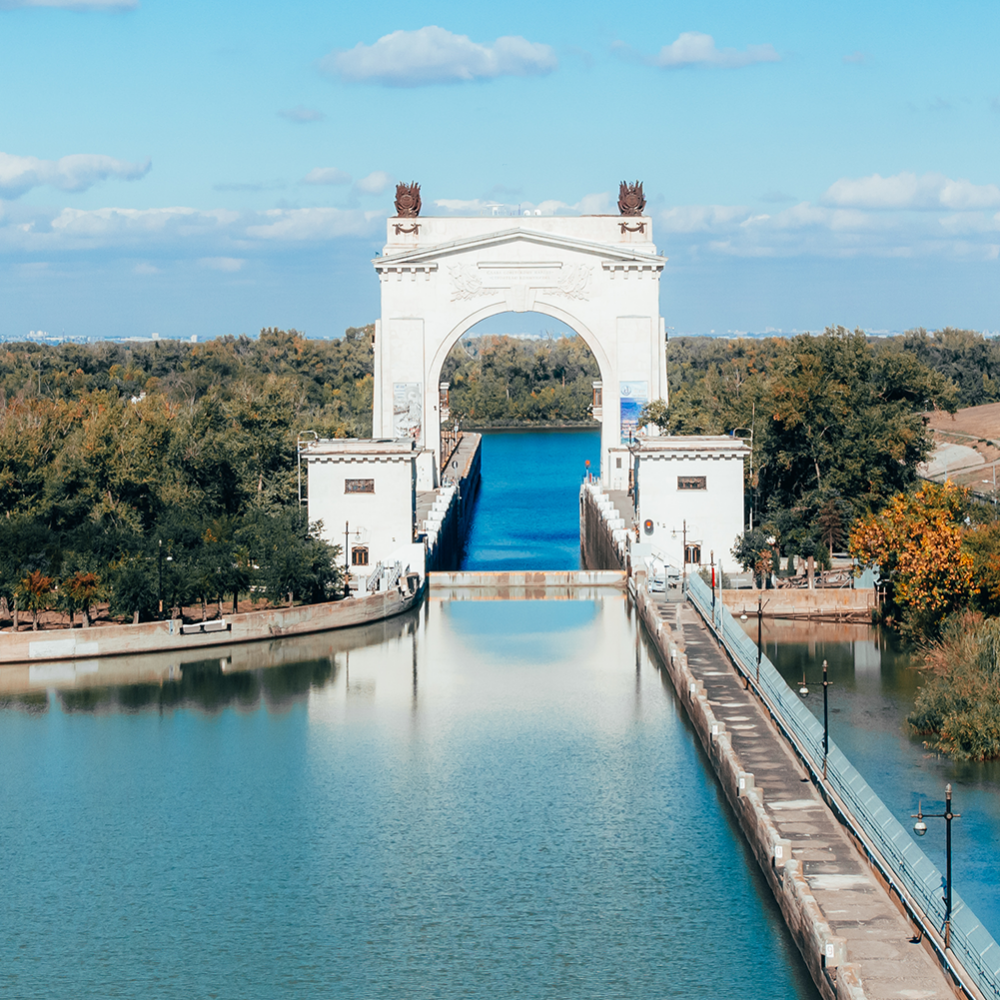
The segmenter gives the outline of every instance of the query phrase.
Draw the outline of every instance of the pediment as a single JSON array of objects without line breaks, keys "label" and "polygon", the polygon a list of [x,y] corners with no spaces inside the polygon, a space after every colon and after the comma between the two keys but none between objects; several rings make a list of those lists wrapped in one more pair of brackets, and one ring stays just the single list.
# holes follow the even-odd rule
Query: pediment
[{"label": "pediment", "polygon": [[666,263],[666,257],[638,250],[626,243],[616,244],[589,241],[518,227],[487,234],[429,245],[420,246],[378,257],[373,260],[376,269],[385,266],[424,266],[434,264],[444,258],[452,258],[469,252],[492,248],[501,248],[518,242],[548,247],[560,251],[587,254],[608,262],[635,263],[659,269]]}]

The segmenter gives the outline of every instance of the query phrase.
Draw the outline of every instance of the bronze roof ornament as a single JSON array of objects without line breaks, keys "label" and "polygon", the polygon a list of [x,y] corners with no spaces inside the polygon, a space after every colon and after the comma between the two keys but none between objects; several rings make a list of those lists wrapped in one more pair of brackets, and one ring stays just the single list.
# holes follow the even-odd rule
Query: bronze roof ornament
[{"label": "bronze roof ornament", "polygon": [[631,184],[623,181],[620,185],[620,190],[618,202],[619,211],[622,216],[639,216],[643,215],[646,203],[641,182],[637,181]]},{"label": "bronze roof ornament", "polygon": [[419,216],[421,208],[420,185],[416,181],[409,184],[398,183],[396,189],[395,202],[396,216],[402,218],[415,218]]}]

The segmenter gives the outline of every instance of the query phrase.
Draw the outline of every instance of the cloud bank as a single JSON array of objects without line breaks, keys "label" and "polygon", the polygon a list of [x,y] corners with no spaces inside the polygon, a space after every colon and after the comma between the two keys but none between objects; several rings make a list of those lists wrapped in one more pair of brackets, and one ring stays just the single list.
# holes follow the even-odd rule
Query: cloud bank
[{"label": "cloud bank", "polygon": [[886,177],[876,174],[858,179],[840,179],[829,188],[823,197],[823,202],[831,205],[878,209],[930,209],[973,210],[1000,207],[1000,187],[994,184],[976,185],[965,179],[952,180],[941,174],[930,173],[919,176],[905,172]]},{"label": "cloud bank", "polygon": [[406,87],[485,80],[503,76],[534,76],[546,74],[555,69],[558,62],[553,49],[545,44],[531,42],[520,36],[504,36],[490,44],[474,42],[468,36],[455,34],[443,28],[431,25],[412,31],[399,30],[384,36],[371,45],[359,43],[351,50],[332,52],[321,61],[320,69],[347,82],[375,83],[385,86]]},{"label": "cloud bank", "polygon": [[780,62],[780,56],[771,44],[750,45],[743,51],[732,48],[717,49],[713,36],[697,32],[684,32],[673,42],[663,47],[653,62],[664,69],[677,69],[695,66],[711,68],[740,68],[757,63]]},{"label": "cloud bank", "polygon": [[[658,248],[676,263],[712,257],[838,258],[855,257],[939,258],[957,260],[1000,260],[1000,189],[937,175],[899,175],[837,180],[816,202],[802,201],[773,212],[745,205],[678,205],[652,211]],[[47,210],[19,202],[0,202],[0,254],[23,264],[52,253],[132,255],[141,260],[171,257],[199,262],[200,267],[232,274],[244,267],[244,262],[299,248],[353,239],[365,241],[364,255],[382,239],[391,207],[387,202],[370,211],[354,207],[277,208],[265,211],[207,210],[184,207],[137,209],[112,208]],[[488,199],[437,199],[434,208],[444,214],[511,216],[510,225],[531,224],[525,215],[610,214],[614,209],[614,192],[595,192],[571,204],[557,199],[504,205]],[[357,182],[373,189],[392,184],[388,174],[379,171]],[[317,168],[313,173],[338,175],[336,168]]]},{"label": "cloud bank", "polygon": [[23,157],[0,152],[0,197],[16,198],[34,187],[46,185],[65,191],[77,192],[86,190],[98,182],[112,177],[121,180],[137,180],[145,176],[151,168],[151,160],[137,164],[119,160],[104,155],[82,154],[66,156],[56,160],[45,160],[33,157]]}]

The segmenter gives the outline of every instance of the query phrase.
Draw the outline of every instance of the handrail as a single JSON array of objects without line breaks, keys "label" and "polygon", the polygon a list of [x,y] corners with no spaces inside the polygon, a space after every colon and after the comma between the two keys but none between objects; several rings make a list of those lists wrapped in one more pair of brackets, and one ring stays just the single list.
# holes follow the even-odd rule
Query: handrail
[{"label": "handrail", "polygon": [[768,658],[761,654],[758,674],[758,647],[696,574],[687,578],[687,594],[700,614],[708,622],[749,686],[753,687],[774,720],[813,774],[813,780],[823,789],[864,846],[870,859],[921,926],[927,925],[928,937],[942,960],[968,995],[972,996],[963,980],[963,970],[984,996],[1000,1000],[1000,946],[958,894],[954,892],[951,919],[950,949],[946,950],[939,932],[944,924],[943,876],[832,740],[829,744],[825,781],[823,777],[823,726],[794,694]]}]

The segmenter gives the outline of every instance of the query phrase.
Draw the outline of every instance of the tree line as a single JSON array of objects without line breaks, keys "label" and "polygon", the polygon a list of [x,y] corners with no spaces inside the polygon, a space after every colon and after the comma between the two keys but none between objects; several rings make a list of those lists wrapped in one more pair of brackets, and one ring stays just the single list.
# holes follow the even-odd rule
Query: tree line
[{"label": "tree line", "polygon": [[168,341],[74,345],[6,344],[0,350],[0,600],[13,618],[56,607],[85,620],[95,603],[108,602],[112,614],[137,619],[199,601],[205,614],[210,603],[264,596],[271,602],[326,599],[340,588],[339,550],[321,541],[297,502],[297,434],[308,429],[329,437],[370,435],[372,386],[371,327],[349,329],[339,341],[311,341],[294,331],[264,330],[258,338],[226,337],[202,344]]}]

